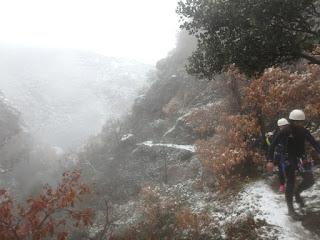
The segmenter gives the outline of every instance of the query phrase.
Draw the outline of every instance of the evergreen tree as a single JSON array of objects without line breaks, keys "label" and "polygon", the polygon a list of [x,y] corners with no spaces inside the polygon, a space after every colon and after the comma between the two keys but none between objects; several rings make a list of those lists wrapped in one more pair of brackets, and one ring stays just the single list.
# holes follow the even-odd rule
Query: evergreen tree
[{"label": "evergreen tree", "polygon": [[178,3],[177,12],[180,16],[182,23],[181,28],[188,30],[190,34],[195,35],[198,40],[198,47],[191,57],[187,68],[190,74],[199,74],[205,77],[211,77],[213,73],[219,72],[229,65],[233,63],[242,71],[248,74],[260,73],[267,67],[277,64],[297,59],[302,57],[308,60],[312,63],[320,64],[320,60],[310,54],[315,45],[319,43],[319,33],[320,13],[318,10],[319,1],[311,0],[183,0]]}]

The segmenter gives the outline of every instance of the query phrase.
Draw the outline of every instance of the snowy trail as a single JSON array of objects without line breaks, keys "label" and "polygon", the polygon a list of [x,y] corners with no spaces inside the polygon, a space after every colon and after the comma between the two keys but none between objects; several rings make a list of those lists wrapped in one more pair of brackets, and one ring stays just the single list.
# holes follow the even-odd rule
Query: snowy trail
[{"label": "snowy trail", "polygon": [[251,207],[258,210],[257,218],[265,219],[269,224],[274,225],[279,232],[278,239],[289,240],[315,239],[319,239],[319,236],[315,235],[302,226],[301,222],[297,221],[293,221],[287,214],[287,208],[285,200],[284,195],[275,193],[265,181],[261,180],[246,188],[241,194],[240,201],[240,206],[247,207]]}]

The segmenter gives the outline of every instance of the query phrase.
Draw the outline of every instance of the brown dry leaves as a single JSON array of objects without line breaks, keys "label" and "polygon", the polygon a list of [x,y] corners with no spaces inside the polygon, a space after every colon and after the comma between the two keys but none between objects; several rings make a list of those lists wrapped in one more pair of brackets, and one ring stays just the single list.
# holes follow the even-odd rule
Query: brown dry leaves
[{"label": "brown dry leaves", "polygon": [[61,240],[67,239],[69,231],[74,227],[78,228],[90,225],[92,214],[90,209],[79,210],[76,206],[76,203],[80,200],[82,196],[89,193],[89,189],[87,185],[83,184],[80,180],[80,171],[73,171],[64,173],[61,181],[56,188],[45,186],[42,192],[39,196],[28,199],[26,203],[22,206],[15,205],[8,193],[4,190],[0,190],[0,235],[2,240],[25,239],[39,240],[49,236]]},{"label": "brown dry leaves", "polygon": [[254,109],[261,109],[262,114],[267,117],[270,118],[274,117],[280,114],[287,115],[287,113],[293,109],[303,109],[306,113],[309,119],[315,118],[319,117],[320,111],[320,66],[316,65],[306,65],[302,72],[298,72],[290,73],[289,71],[278,68],[271,68],[265,71],[261,77],[253,80],[247,89],[245,98],[247,107]]}]

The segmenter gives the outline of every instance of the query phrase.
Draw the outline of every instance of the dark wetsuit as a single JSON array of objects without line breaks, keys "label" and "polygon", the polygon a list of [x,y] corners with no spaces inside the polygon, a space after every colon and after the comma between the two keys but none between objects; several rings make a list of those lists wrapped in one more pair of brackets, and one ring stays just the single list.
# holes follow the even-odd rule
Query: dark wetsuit
[{"label": "dark wetsuit", "polygon": [[279,172],[279,180],[281,185],[284,185],[285,183],[285,176],[286,164],[285,160],[286,156],[286,143],[280,143],[275,147],[274,154],[274,158],[275,164],[279,165],[278,166]]},{"label": "dark wetsuit", "polygon": [[293,208],[293,196],[295,193],[296,199],[300,199],[300,193],[310,187],[314,184],[314,180],[312,171],[302,172],[301,173],[303,180],[294,194],[295,176],[295,171],[298,170],[298,167],[300,159],[305,159],[305,142],[308,141],[320,154],[320,146],[315,140],[308,130],[301,126],[297,126],[289,125],[280,131],[274,138],[270,146],[268,154],[268,160],[274,160],[274,151],[276,146],[280,143],[285,143],[285,146],[287,154],[287,163],[285,167],[286,181],[286,200],[289,208]]},{"label": "dark wetsuit", "polygon": [[[282,143],[280,141],[276,147],[275,145],[274,152],[274,159],[273,157],[274,163],[278,165],[279,173],[279,181],[281,185],[284,185],[285,183],[285,163],[282,161],[285,156],[287,155],[286,150],[286,142]],[[266,141],[269,147],[270,146],[273,139],[274,138],[268,137],[267,136]],[[275,130],[273,136],[275,136],[278,134],[279,130]]]}]

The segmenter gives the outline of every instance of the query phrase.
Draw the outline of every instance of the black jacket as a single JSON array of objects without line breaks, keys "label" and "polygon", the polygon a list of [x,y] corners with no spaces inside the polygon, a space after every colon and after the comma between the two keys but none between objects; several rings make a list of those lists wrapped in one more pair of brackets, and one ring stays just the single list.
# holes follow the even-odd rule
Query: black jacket
[{"label": "black jacket", "polygon": [[299,126],[288,125],[288,126],[281,130],[274,138],[269,148],[268,155],[268,160],[274,160],[274,151],[276,146],[280,143],[285,144],[285,147],[288,154],[288,160],[296,165],[297,158],[305,156],[305,142],[307,141],[315,148],[318,153],[320,153],[320,146],[313,137],[308,130],[303,127]]}]

